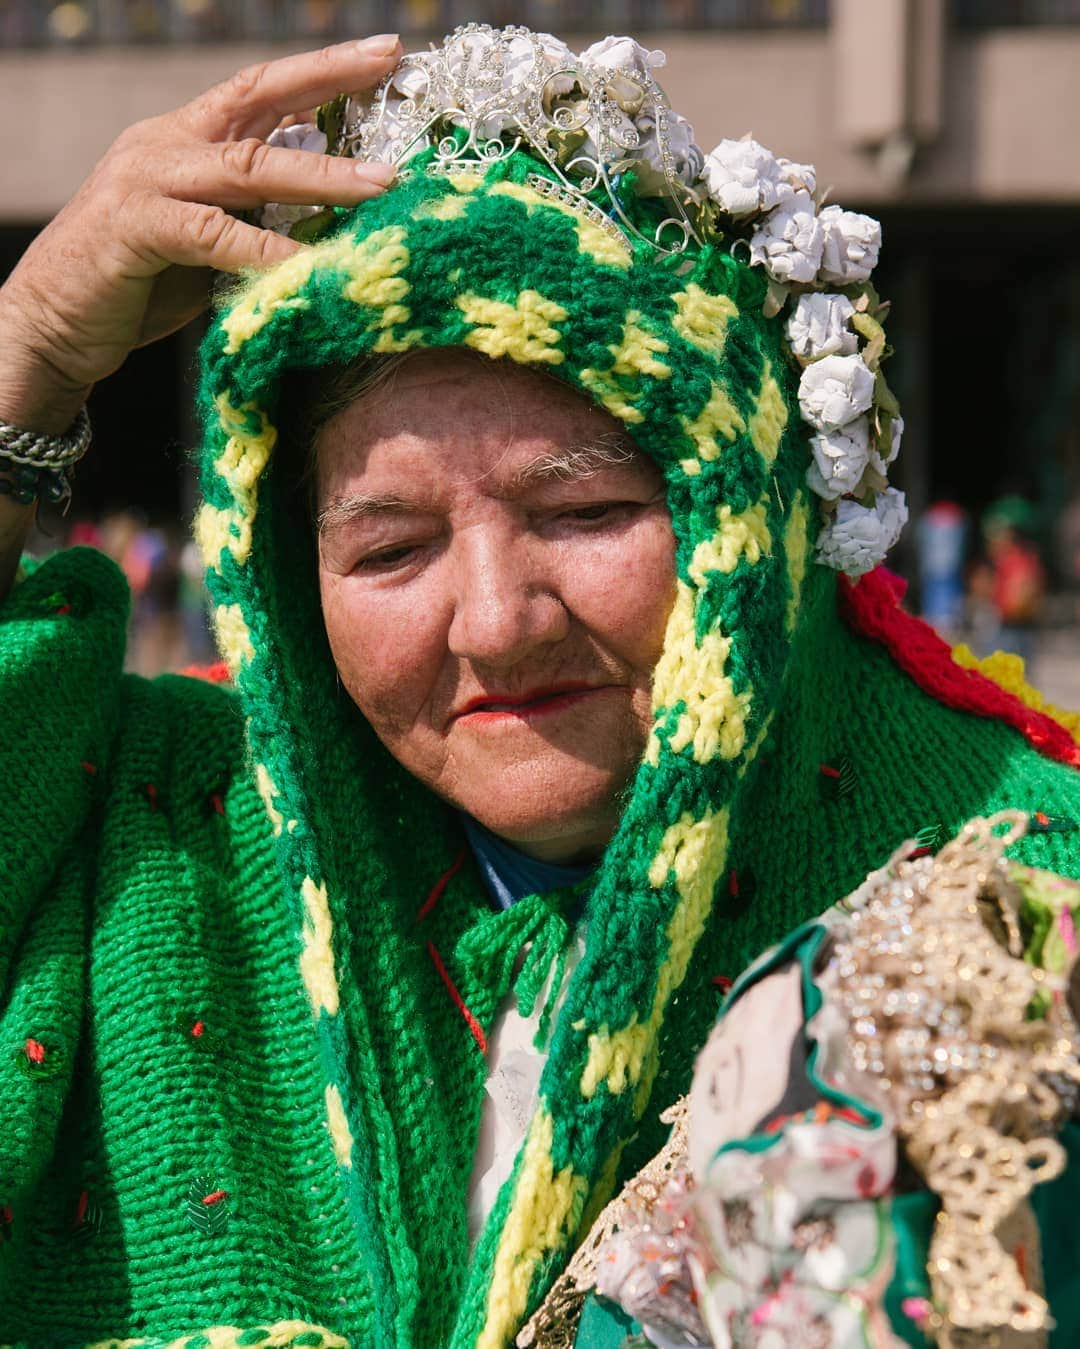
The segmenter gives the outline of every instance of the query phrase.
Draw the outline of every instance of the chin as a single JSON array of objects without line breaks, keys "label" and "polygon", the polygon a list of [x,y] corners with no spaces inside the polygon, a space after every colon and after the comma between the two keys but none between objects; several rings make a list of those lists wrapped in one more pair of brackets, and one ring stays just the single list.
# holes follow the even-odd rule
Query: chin
[{"label": "chin", "polygon": [[[613,835],[621,812],[619,797],[632,775],[632,767],[605,768],[554,754],[547,763],[532,761],[504,766],[496,773],[477,775],[468,791],[454,794],[455,803],[493,832],[528,851],[537,848],[554,861],[587,853],[598,856]],[[490,790],[475,790],[482,780]]]}]

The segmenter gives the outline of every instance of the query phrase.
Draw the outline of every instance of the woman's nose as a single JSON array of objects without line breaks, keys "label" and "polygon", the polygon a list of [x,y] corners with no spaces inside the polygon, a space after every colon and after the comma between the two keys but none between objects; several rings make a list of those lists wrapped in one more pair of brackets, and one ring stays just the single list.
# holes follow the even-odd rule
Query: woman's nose
[{"label": "woman's nose", "polygon": [[528,541],[479,530],[456,540],[450,556],[455,585],[454,612],[448,635],[448,647],[455,656],[494,668],[505,669],[518,663],[536,649],[562,641],[569,631],[570,617],[556,586],[545,573]]}]

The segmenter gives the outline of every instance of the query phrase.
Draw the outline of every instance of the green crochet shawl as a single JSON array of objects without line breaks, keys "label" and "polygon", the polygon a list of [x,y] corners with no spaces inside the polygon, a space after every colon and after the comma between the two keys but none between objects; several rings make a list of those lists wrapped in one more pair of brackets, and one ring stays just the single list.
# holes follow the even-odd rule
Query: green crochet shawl
[{"label": "green crochet shawl", "polygon": [[[807,451],[777,321],[763,319],[761,278],[722,250],[681,261],[617,240],[527,181],[544,168],[520,153],[480,175],[412,173],[383,197],[344,215],[334,235],[246,285],[214,322],[203,349],[204,496],[196,526],[235,692],[173,677],[149,683],[120,675],[126,600],[116,571],[90,552],[55,557],[20,584],[3,612],[0,769],[9,795],[0,910],[0,1336],[25,1343],[248,1344],[498,1347],[510,1344],[615,1186],[663,1141],[657,1116],[682,1090],[718,1006],[717,976],[731,976],[787,929],[846,893],[905,836],[1003,806],[1080,816],[1080,779],[1003,724],[943,707],[836,617],[835,577],[809,562],[816,525],[804,488]],[[554,1028],[536,1116],[475,1251],[468,1250],[465,1199],[484,1091],[484,1042],[523,939],[544,936],[554,904],[493,915],[449,813],[388,757],[338,685],[319,616],[313,547],[288,456],[273,455],[286,372],[425,345],[460,345],[550,370],[609,409],[664,471],[677,541],[678,591],[654,683],[655,729],[587,904],[587,945]],[[1025,861],[1080,875],[1071,837],[1047,832],[1020,845]],[[841,791],[820,768],[846,761]]]}]

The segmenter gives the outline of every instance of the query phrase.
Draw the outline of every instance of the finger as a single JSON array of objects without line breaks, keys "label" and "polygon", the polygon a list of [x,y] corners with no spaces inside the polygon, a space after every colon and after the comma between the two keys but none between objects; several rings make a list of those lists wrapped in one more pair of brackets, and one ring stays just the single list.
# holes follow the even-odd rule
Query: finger
[{"label": "finger", "polygon": [[386,165],[267,145],[262,141],[250,138],[191,149],[185,146],[158,157],[153,172],[155,182],[168,197],[245,210],[271,201],[298,204],[350,205],[379,194],[394,179],[395,169]]},{"label": "finger", "polygon": [[360,42],[348,42],[247,67],[181,109],[181,114],[193,133],[214,141],[250,136],[264,138],[288,113],[328,101],[344,91],[370,89],[391,69],[401,55],[401,47],[396,35],[383,35]]},{"label": "finger", "polygon": [[222,207],[157,198],[154,204],[153,220],[145,246],[134,251],[153,256],[166,262],[189,267],[210,267],[216,270],[232,273],[268,267],[287,259],[302,249],[302,245],[282,235],[250,225],[230,215]]}]

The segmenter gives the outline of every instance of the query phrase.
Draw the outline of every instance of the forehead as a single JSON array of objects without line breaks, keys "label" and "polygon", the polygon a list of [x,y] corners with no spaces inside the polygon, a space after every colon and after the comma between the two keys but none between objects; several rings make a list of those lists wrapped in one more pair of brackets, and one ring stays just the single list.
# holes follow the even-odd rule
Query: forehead
[{"label": "forehead", "polygon": [[505,361],[491,361],[457,349],[417,352],[393,367],[387,376],[328,421],[316,439],[317,478],[320,497],[348,482],[403,472],[467,479],[488,475],[511,477],[538,455],[595,444],[617,444],[633,449],[620,423],[584,395],[546,373]]}]

